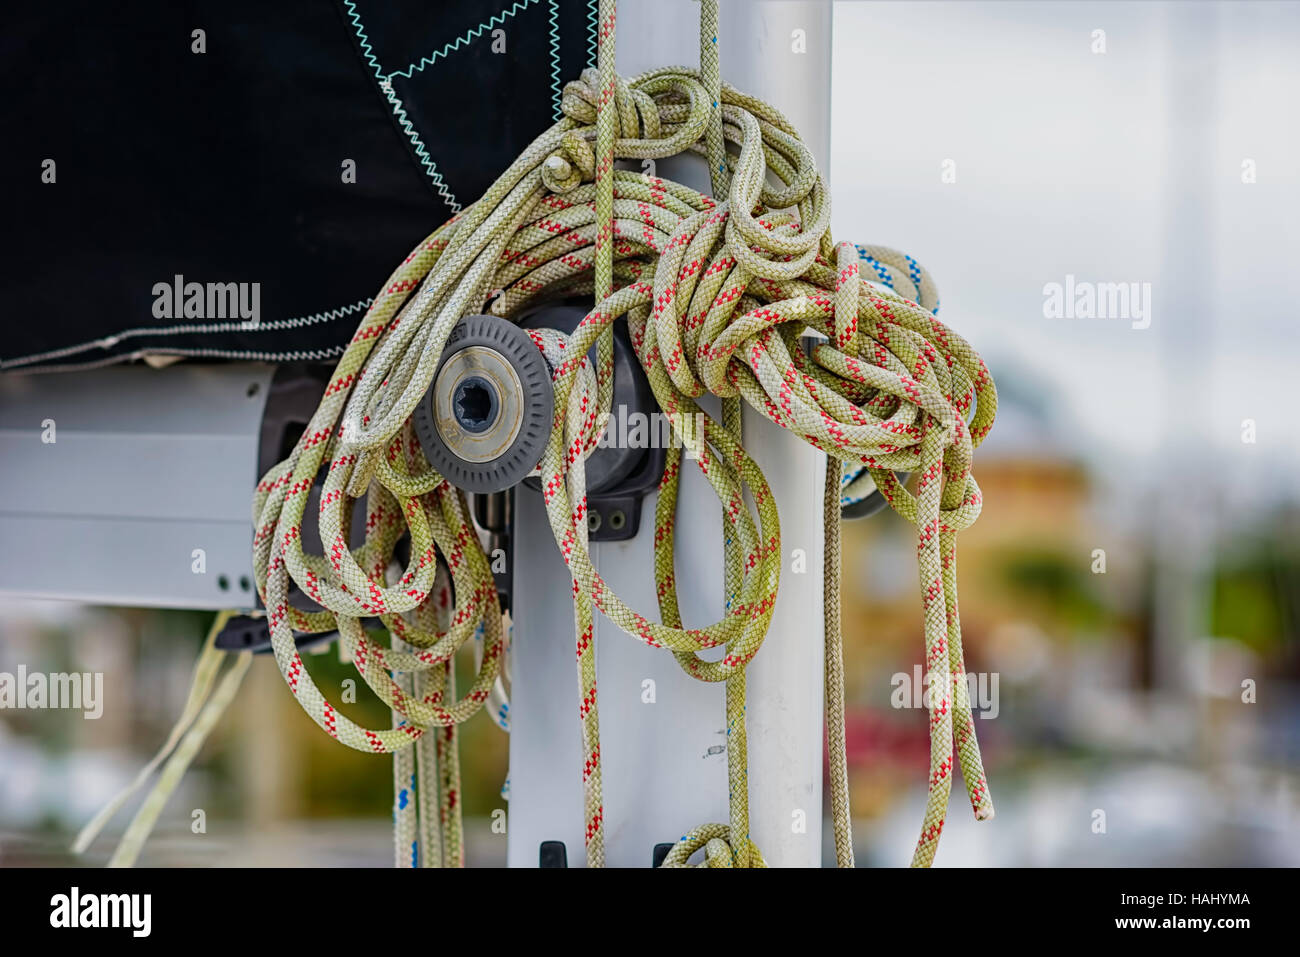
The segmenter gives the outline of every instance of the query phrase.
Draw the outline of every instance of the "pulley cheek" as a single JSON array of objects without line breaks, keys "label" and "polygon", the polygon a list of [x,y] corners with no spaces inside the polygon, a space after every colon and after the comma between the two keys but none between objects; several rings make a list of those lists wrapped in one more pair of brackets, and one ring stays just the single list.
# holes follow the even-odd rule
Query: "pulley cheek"
[{"label": "pulley cheek", "polygon": [[[624,317],[613,322],[613,390],[608,423],[599,446],[589,455],[584,464],[587,497],[588,537],[590,541],[619,541],[633,539],[639,530],[642,499],[658,485],[666,462],[666,448],[678,438],[656,402],[645,371],[635,353]],[[567,335],[573,334],[587,314],[588,305],[559,301],[520,314],[519,325],[525,329],[552,329]],[[532,476],[523,483],[540,494],[541,480]],[[595,346],[587,354],[593,368],[597,365]]]}]

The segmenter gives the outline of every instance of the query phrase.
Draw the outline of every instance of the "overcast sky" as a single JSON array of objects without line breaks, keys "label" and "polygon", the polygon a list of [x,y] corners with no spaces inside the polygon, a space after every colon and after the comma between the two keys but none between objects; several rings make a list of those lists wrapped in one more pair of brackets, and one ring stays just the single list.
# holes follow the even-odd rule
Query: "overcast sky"
[{"label": "overcast sky", "polygon": [[[997,374],[1046,391],[1072,429],[1057,438],[1096,461],[1128,461],[1153,481],[1170,453],[1204,460],[1208,480],[1284,493],[1300,466],[1300,421],[1295,405],[1300,196],[1300,3],[895,3],[839,2],[835,7],[831,180],[836,238],[898,246],[934,272],[942,295],[941,317],[976,344]],[[1137,329],[1127,320],[1045,318],[1043,286],[1070,276],[1081,283],[1151,283],[1150,328]],[[1242,444],[1242,419],[1256,421],[1258,442]],[[1241,182],[1245,160],[1253,160],[1257,183]],[[945,159],[957,181],[942,182]],[[1106,53],[1092,52],[1103,29]]]}]

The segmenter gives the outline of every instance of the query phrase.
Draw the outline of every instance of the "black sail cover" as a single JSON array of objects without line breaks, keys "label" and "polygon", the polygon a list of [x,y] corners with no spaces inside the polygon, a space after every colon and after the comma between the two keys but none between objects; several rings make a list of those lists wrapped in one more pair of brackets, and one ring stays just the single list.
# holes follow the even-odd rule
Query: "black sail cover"
[{"label": "black sail cover", "polygon": [[341,353],[375,292],[411,248],[455,211],[472,203],[527,144],[558,117],[560,87],[595,59],[594,0],[206,0],[128,4],[52,0],[10,8],[0,45],[3,180],[8,186],[2,274],[0,372],[96,365],[151,353],[222,358],[325,360]]}]

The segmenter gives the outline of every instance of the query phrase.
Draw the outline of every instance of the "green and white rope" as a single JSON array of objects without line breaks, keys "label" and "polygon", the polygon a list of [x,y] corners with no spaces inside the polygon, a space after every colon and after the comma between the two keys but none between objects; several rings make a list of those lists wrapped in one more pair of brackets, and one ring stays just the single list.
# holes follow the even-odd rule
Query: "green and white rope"
[{"label": "green and white rope", "polygon": [[[722,84],[716,73],[716,4],[702,4],[702,70],[666,67],[626,81],[613,74],[614,3],[601,0],[599,67],[563,89],[563,118],[534,141],[484,195],[416,246],[380,291],[336,368],[321,405],[292,454],[261,479],[255,502],[255,564],[277,662],[302,707],[331,735],[360,751],[399,752],[435,732],[440,834],[434,837],[442,864],[460,863],[459,797],[452,736],[490,697],[502,667],[504,628],[492,576],[463,496],[419,458],[409,419],[431,381],[452,327],[464,315],[486,311],[506,321],[537,302],[590,294],[597,304],[571,337],[536,337],[552,365],[556,418],[540,467],[549,524],[573,578],[589,865],[605,862],[600,743],[592,621],[596,610],[637,639],[672,652],[685,671],[703,681],[726,681],[730,818],[689,832],[664,863],[683,866],[701,848],[708,866],[764,866],[749,834],[744,724],[744,673],[766,636],[780,582],[780,520],[769,486],[741,442],[740,402],[827,452],[827,713],[837,860],[852,865],[843,738],[843,675],[837,595],[840,468],[863,468],[898,513],[917,526],[927,663],[932,675],[930,792],[914,864],[931,863],[951,788],[954,747],[976,817],[992,815],[966,692],[956,594],[955,538],[980,512],[980,491],[970,474],[971,454],[993,423],[997,392],[979,355],[920,304],[858,276],[858,251],[829,237],[830,201],[808,148],[774,107]],[[588,554],[584,459],[596,445],[612,385],[605,343],[622,317],[660,408],[671,418],[704,414],[695,400],[708,392],[724,399],[722,420],[704,416],[703,434],[680,433],[720,501],[728,546],[724,571],[728,606],[713,625],[685,628],[678,606],[672,552],[682,449],[670,449],[655,508],[654,572],[659,596],[658,622],[628,607],[604,582]],[[396,715],[395,727],[367,730],[337,711],[314,684],[294,646],[294,633],[337,629],[361,676]],[[617,169],[612,159],[662,158],[690,150],[718,161],[714,198],[654,176]],[[450,676],[453,656],[481,628],[484,643],[474,678],[459,697]],[[451,574],[456,600],[444,625],[429,619],[439,554]],[[319,555],[304,549],[301,518],[316,478],[322,478]],[[349,549],[351,503],[365,495],[368,515],[365,545]],[[361,631],[363,617],[379,617],[395,639],[385,648]],[[287,604],[291,579],[324,610],[304,611]],[[409,564],[390,570],[397,539],[410,532]],[[901,487],[894,471],[917,473],[915,493]],[[726,654],[711,662],[699,653],[719,645]],[[417,778],[431,771],[417,756]],[[596,346],[594,374],[585,356]],[[881,261],[907,261],[880,250]]]},{"label": "green and white rope", "polygon": [[252,654],[244,653],[235,656],[222,675],[222,666],[231,657],[216,647],[216,639],[234,612],[227,610],[218,613],[211,624],[195,666],[189,693],[181,714],[161,748],[126,788],[113,798],[79,833],[71,849],[75,855],[84,853],[111,819],[148,780],[159,766],[164,766],[158,780],[137,810],[109,861],[109,867],[133,867],[164,807],[208,736],[233,699],[252,661]]}]

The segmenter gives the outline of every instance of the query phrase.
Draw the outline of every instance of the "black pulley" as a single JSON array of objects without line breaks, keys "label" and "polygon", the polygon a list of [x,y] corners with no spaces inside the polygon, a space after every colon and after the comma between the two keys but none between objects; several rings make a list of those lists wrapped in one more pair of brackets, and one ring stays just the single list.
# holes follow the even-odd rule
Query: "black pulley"
[{"label": "black pulley", "polygon": [[[644,416],[648,422],[658,408],[647,378],[634,351],[625,322],[616,321],[613,328],[614,355],[612,408],[609,426],[611,438],[590,454],[584,466],[588,495],[607,492],[624,486],[640,469],[647,456],[647,445],[617,440],[621,430],[626,438],[629,416]],[[560,302],[548,304],[523,314],[518,321],[523,329],[553,329],[566,335],[572,335],[587,313],[589,303]],[[592,369],[598,364],[595,345],[587,352]],[[656,483],[662,471],[661,463],[653,478]],[[651,437],[647,429],[647,441]]]},{"label": "black pulley", "polygon": [[517,484],[538,464],[550,433],[554,401],[550,371],[544,357],[526,333],[513,322],[497,317],[479,315],[464,317],[453,327],[431,385],[414,413],[415,432],[431,466],[459,488],[476,493],[500,492]]},{"label": "black pulley", "polygon": [[[882,511],[888,506],[888,502],[877,487],[864,497],[854,502],[842,505],[841,510],[841,516],[845,521],[870,517]],[[907,482],[909,473],[904,472],[895,472],[896,476],[900,482]]]},{"label": "black pulley", "polygon": [[[612,405],[604,441],[587,457],[584,468],[587,487],[588,536],[591,541],[620,541],[634,538],[639,531],[642,499],[658,486],[666,460],[666,440],[671,442],[647,378],[636,355],[624,318],[613,323],[614,364]],[[550,328],[571,336],[586,314],[590,304],[577,301],[549,303],[521,315],[519,322],[523,328]],[[597,359],[594,345],[587,356],[595,369]],[[540,480],[531,477],[524,485],[540,489]]]}]

